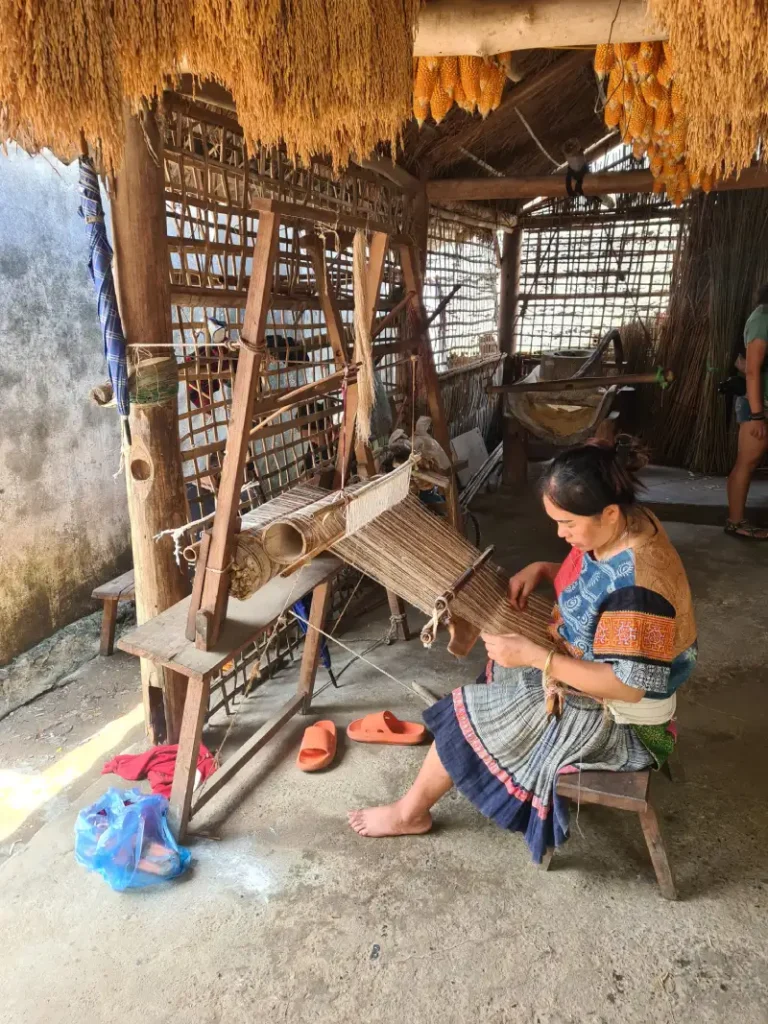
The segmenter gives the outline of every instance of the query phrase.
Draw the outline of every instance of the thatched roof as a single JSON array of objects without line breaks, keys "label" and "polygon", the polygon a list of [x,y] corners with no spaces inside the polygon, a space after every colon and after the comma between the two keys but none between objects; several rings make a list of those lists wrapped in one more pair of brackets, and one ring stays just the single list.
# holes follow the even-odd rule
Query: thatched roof
[{"label": "thatched roof", "polygon": [[586,149],[607,132],[600,113],[596,111],[598,96],[594,73],[591,68],[592,50],[567,51],[538,50],[529,52],[518,61],[518,69],[523,75],[521,82],[508,84],[499,108],[483,119],[477,114],[470,116],[455,107],[437,128],[427,122],[421,130],[412,120],[405,134],[402,162],[413,171],[431,177],[486,177],[492,174],[477,161],[482,161],[499,173],[519,175],[549,173],[554,165],[541,151],[521,118],[521,113],[543,147],[560,164],[564,160],[562,146],[567,139],[576,137]]},{"label": "thatched roof", "polygon": [[420,0],[367,0],[319,4],[313,0],[258,0],[56,0],[40,0],[32,5],[0,0],[0,137],[16,139],[31,148],[49,146],[65,157],[80,150],[81,137],[101,154],[104,165],[117,166],[122,158],[124,101],[137,110],[144,98],[156,96],[184,70],[223,84],[236,100],[239,120],[248,139],[272,146],[284,141],[289,151],[305,156],[323,152],[344,163],[352,152],[369,153],[380,140],[395,139],[411,110],[413,33]]}]

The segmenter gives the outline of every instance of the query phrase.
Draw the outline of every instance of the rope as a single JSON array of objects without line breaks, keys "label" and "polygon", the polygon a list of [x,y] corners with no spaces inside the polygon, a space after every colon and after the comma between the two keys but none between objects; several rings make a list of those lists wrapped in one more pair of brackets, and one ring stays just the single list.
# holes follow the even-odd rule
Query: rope
[{"label": "rope", "polygon": [[290,614],[299,621],[304,623],[307,627],[313,629],[328,640],[332,641],[352,655],[356,659],[362,661],[369,666],[412,694],[418,696],[427,706],[431,706],[432,703],[414,689],[412,685],[404,682],[362,655],[357,653],[337,638],[328,633],[304,619],[291,609]]}]

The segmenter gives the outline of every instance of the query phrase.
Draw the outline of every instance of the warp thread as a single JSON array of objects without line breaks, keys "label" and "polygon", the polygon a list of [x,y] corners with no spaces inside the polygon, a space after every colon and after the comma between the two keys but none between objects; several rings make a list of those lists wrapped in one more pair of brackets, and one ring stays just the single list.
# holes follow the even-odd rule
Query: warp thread
[{"label": "warp thread", "polygon": [[[358,532],[335,543],[332,549],[345,560],[432,617],[436,599],[450,590],[451,586],[480,555],[479,551],[441,518],[427,511],[417,499],[411,496],[382,513]],[[508,599],[508,574],[489,561],[479,567],[450,603],[450,614],[479,629],[496,634],[519,633],[547,647],[552,645],[549,624],[552,604],[538,595],[531,595],[526,609],[520,612],[512,608]]]}]

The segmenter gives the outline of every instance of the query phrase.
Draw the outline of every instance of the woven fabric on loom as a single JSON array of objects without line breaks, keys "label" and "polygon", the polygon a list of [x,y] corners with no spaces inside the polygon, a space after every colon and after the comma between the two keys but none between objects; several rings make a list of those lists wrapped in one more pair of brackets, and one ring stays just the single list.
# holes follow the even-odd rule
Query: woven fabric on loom
[{"label": "woven fabric on loom", "polygon": [[[475,562],[481,553],[438,516],[425,510],[417,498],[408,497],[354,535],[337,542],[333,548],[343,559],[369,575],[428,615],[432,614],[436,598],[448,591],[461,574]],[[487,561],[471,578],[450,603],[450,613],[476,628],[498,634],[517,632],[542,644],[551,645],[552,641],[548,628],[553,604],[532,594],[525,612],[513,610],[508,599],[508,573]]]}]

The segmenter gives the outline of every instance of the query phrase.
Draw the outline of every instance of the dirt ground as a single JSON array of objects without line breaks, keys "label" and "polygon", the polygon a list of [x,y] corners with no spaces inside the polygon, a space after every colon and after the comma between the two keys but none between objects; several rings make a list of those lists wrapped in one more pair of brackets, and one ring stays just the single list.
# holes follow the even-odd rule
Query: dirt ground
[{"label": "dirt ground", "polygon": [[[635,815],[585,806],[572,814],[572,837],[545,874],[532,866],[522,840],[487,823],[464,799],[451,794],[438,805],[434,832],[411,839],[363,840],[345,826],[346,809],[396,797],[417,772],[424,750],[341,744],[334,767],[315,776],[299,775],[293,762],[306,719],[296,719],[193,821],[193,867],[184,880],[150,890],[119,895],[75,863],[72,851],[75,813],[117,780],[87,773],[7,843],[0,871],[0,932],[8,937],[0,986],[0,1022],[62,1024],[72,1021],[219,1024],[266,1022],[482,1022],[490,1024],[768,1023],[768,893],[765,731],[768,723],[765,583],[768,549],[729,540],[718,527],[672,523],[667,526],[685,561],[694,590],[701,648],[700,665],[679,698],[680,754],[686,781],[654,780],[652,791],[681,898],[676,904],[661,900]],[[104,722],[138,703],[136,663],[121,656],[88,662],[74,682],[0,722],[0,768],[39,772]],[[477,501],[485,543],[496,543],[498,559],[512,569],[534,558],[555,558],[563,550],[533,506],[499,496]],[[357,716],[388,706],[402,717],[418,719],[420,704],[397,685],[359,662],[345,673],[339,690],[325,688],[316,700],[316,714],[344,725]],[[401,680],[415,680],[440,694],[472,678],[483,662],[481,650],[459,664],[442,648],[425,651],[417,641],[377,648],[370,658]],[[244,704],[226,738],[225,757],[286,698],[297,678],[287,671]],[[353,624],[348,635],[359,650],[385,630],[386,614],[379,610]],[[212,724],[205,739],[214,750],[228,731],[223,719]],[[337,667],[348,655],[334,650]]]}]

